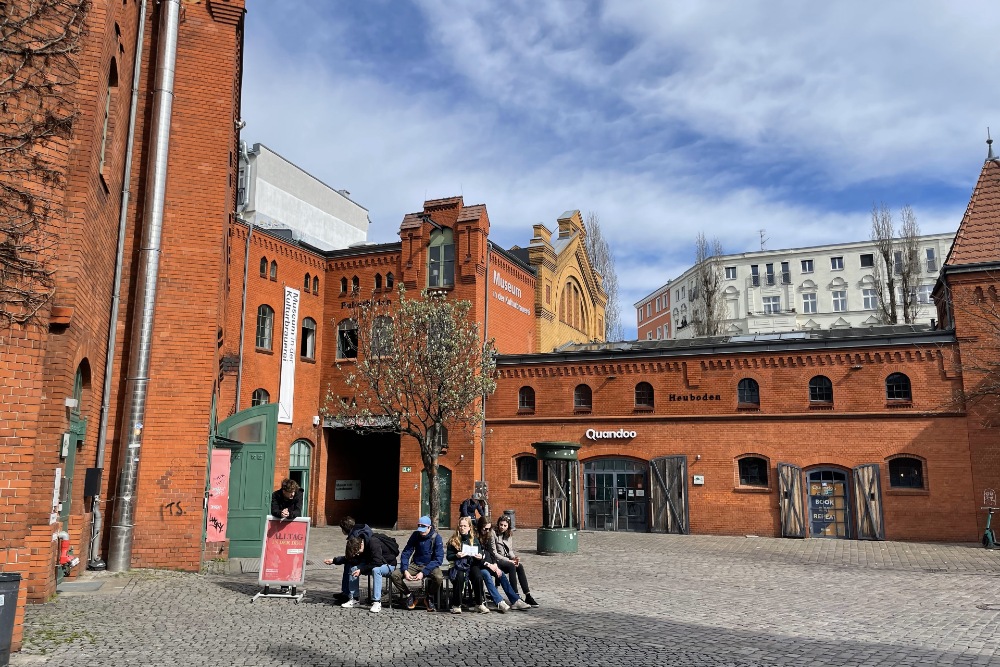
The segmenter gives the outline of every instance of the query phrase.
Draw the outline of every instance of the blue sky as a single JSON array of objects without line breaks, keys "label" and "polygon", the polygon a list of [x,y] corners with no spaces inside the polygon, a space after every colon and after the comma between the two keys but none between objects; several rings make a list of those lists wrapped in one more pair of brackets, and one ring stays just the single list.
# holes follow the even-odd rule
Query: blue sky
[{"label": "blue sky", "polygon": [[908,1],[814,3],[769,1],[664,2],[659,0],[481,2],[470,0],[366,1],[254,0],[248,3],[243,106],[244,140],[265,144],[370,209],[372,242],[394,241],[404,213],[421,210],[424,199],[463,195],[466,204],[487,204],[493,240],[506,247],[528,243],[533,223],[554,227],[563,210],[597,213],[616,258],[626,336],[636,335],[633,302],[691,266],[695,234],[719,237],[726,253],[759,249],[762,228],[772,249],[867,239],[873,202],[912,206],[924,234],[956,229],[986,154],[986,126],[1000,132],[1000,91],[995,74],[1000,55],[997,3]]}]

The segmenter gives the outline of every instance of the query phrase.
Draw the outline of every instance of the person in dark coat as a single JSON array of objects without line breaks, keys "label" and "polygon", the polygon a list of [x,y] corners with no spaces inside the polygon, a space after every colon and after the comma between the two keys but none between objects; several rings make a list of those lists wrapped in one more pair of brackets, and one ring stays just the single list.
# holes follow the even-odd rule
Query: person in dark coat
[{"label": "person in dark coat", "polygon": [[479,518],[487,514],[486,503],[477,495],[463,501],[460,506],[459,517],[467,516],[471,518],[474,525]]},{"label": "person in dark coat", "polygon": [[302,516],[303,492],[297,482],[291,479],[286,479],[281,483],[281,487],[272,494],[270,515],[278,519],[290,521]]},{"label": "person in dark coat", "polygon": [[430,578],[427,587],[425,602],[428,611],[436,611],[435,598],[443,583],[443,574],[441,567],[444,560],[444,543],[439,533],[434,529],[429,516],[421,516],[418,521],[418,529],[412,533],[400,555],[400,567],[391,573],[392,584],[406,596],[406,607],[412,610],[416,604],[415,598],[404,583],[404,579],[408,581],[421,581],[426,578]]},{"label": "person in dark coat", "polygon": [[340,606],[347,608],[359,605],[361,575],[372,575],[372,603],[369,612],[380,613],[383,577],[391,574],[396,568],[397,561],[394,550],[390,550],[386,545],[395,546],[394,540],[381,534],[373,533],[367,544],[361,535],[348,538],[345,555],[347,562],[345,569],[349,570],[349,582],[350,598]]},{"label": "person in dark coat", "polygon": [[[373,534],[372,529],[366,524],[357,524],[354,518],[350,516],[346,516],[341,520],[340,525],[342,531],[347,539],[358,537],[362,539],[366,548],[368,548]],[[345,565],[342,581],[342,589],[338,601],[348,601],[352,599],[350,589],[350,568],[348,564],[348,559],[345,555],[323,560],[324,563],[330,565]]]}]

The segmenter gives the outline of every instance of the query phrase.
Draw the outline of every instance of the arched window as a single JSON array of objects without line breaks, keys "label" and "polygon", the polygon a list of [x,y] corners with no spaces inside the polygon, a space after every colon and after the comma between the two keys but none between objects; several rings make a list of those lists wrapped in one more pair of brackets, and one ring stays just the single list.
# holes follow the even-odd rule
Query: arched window
[{"label": "arched window", "polygon": [[759,385],[753,378],[743,378],[738,385],[738,403],[742,405],[753,406],[759,406],[760,402]]},{"label": "arched window", "polygon": [[351,280],[351,287],[352,293],[357,294],[360,290],[360,282],[358,276],[353,276]]},{"label": "arched window", "polygon": [[515,458],[516,481],[523,483],[536,483],[539,481],[538,470],[538,462],[535,456],[531,455],[520,455]]},{"label": "arched window", "polygon": [[893,373],[886,378],[886,399],[892,401],[908,401],[912,400],[910,379],[904,374],[900,373]]},{"label": "arched window", "polygon": [[832,383],[826,376],[815,376],[809,382],[809,398],[810,402],[833,403],[833,390]]},{"label": "arched window", "polygon": [[269,394],[264,388],[259,388],[252,391],[251,404],[252,407],[269,404],[270,400]]},{"label": "arched window", "polygon": [[375,316],[372,326],[372,332],[371,347],[372,355],[376,357],[388,356],[392,353],[394,345],[394,338],[393,321],[391,317],[384,315]]},{"label": "arched window", "polygon": [[900,488],[921,489],[925,488],[923,469],[923,461],[915,457],[899,456],[888,461],[890,486],[894,488]]},{"label": "arched window", "polygon": [[304,290],[307,294],[310,290],[311,286],[311,277],[309,273],[306,273],[304,280]]},{"label": "arched window", "polygon": [[386,273],[385,284],[386,289],[392,289],[394,286],[394,276],[392,272]]},{"label": "arched window", "polygon": [[576,386],[574,393],[574,410],[592,410],[592,389],[586,384],[581,384]]},{"label": "arched window", "polygon": [[338,326],[337,349],[337,358],[342,359],[357,358],[357,348],[358,344],[357,329],[357,325],[352,319],[344,319]]},{"label": "arched window", "polygon": [[374,289],[377,291],[382,289],[382,277],[380,273],[376,273],[374,277]]},{"label": "arched window", "polygon": [[100,153],[100,161],[99,168],[103,173],[107,160],[107,149],[114,132],[113,127],[114,111],[114,107],[117,100],[118,72],[116,61],[113,57],[110,62],[103,120],[103,126]]},{"label": "arched window", "polygon": [[269,275],[271,281],[277,281],[277,272],[278,266],[276,260],[272,260],[270,264],[270,277]]},{"label": "arched window", "polygon": [[739,480],[740,486],[761,487],[765,488],[768,487],[768,464],[767,460],[761,457],[753,456],[746,456],[738,460],[739,476]]},{"label": "arched window", "polygon": [[348,289],[348,281],[346,277],[342,277],[340,280],[341,294],[346,294]]},{"label": "arched window", "polygon": [[267,278],[268,268],[268,261],[266,257],[261,257],[260,264],[260,277]]},{"label": "arched window", "polygon": [[518,410],[524,412],[535,412],[535,392],[533,388],[529,386],[524,386],[519,389],[518,398]]},{"label": "arched window", "polygon": [[313,278],[312,285],[312,293],[314,294],[318,294],[319,290],[319,280],[318,276],[314,276]]},{"label": "arched window", "polygon": [[640,382],[635,387],[635,408],[645,408],[650,409],[654,407],[654,391],[652,385],[647,382]]},{"label": "arched window", "polygon": [[269,305],[260,305],[257,311],[256,344],[256,348],[264,350],[272,350],[274,311]]},{"label": "arched window", "polygon": [[428,287],[446,287],[454,284],[454,274],[455,252],[452,229],[444,228],[431,231],[428,253]]},{"label": "arched window", "polygon": [[316,322],[312,318],[306,317],[303,321],[301,329],[301,357],[308,359],[315,359],[316,333]]}]

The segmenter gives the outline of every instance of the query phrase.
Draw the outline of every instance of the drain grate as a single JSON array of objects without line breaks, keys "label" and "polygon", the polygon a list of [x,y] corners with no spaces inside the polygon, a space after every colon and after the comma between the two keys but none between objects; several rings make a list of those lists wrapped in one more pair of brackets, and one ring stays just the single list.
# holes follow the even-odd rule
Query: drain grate
[{"label": "drain grate", "polygon": [[976,609],[991,611],[1000,611],[1000,603],[986,603],[988,604],[982,604],[976,605]]}]

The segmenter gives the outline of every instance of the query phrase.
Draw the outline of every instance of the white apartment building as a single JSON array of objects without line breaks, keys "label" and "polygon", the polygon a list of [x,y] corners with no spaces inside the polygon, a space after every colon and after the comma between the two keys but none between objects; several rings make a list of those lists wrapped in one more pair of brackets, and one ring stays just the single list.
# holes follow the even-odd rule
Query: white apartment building
[{"label": "white apartment building", "polygon": [[[722,331],[728,335],[768,333],[813,329],[832,329],[878,325],[874,267],[878,258],[874,244],[870,241],[725,255],[718,259],[722,277],[722,291],[726,320]],[[696,267],[691,267],[685,273],[636,302],[638,338],[643,339],[681,339],[694,337],[693,313],[696,297],[695,285]],[[951,233],[920,236],[919,243],[921,270],[917,292],[918,310],[915,322],[927,323],[936,315],[930,297],[943,262],[956,236]],[[663,322],[664,303],[669,309],[669,326]],[[903,323],[901,305],[898,316]]]},{"label": "white apartment building", "polygon": [[343,249],[355,244],[366,242],[370,222],[367,209],[351,200],[347,191],[334,189],[258,142],[249,150],[241,143],[237,209],[244,220],[256,227],[283,232],[295,241],[300,241],[323,251]]}]

